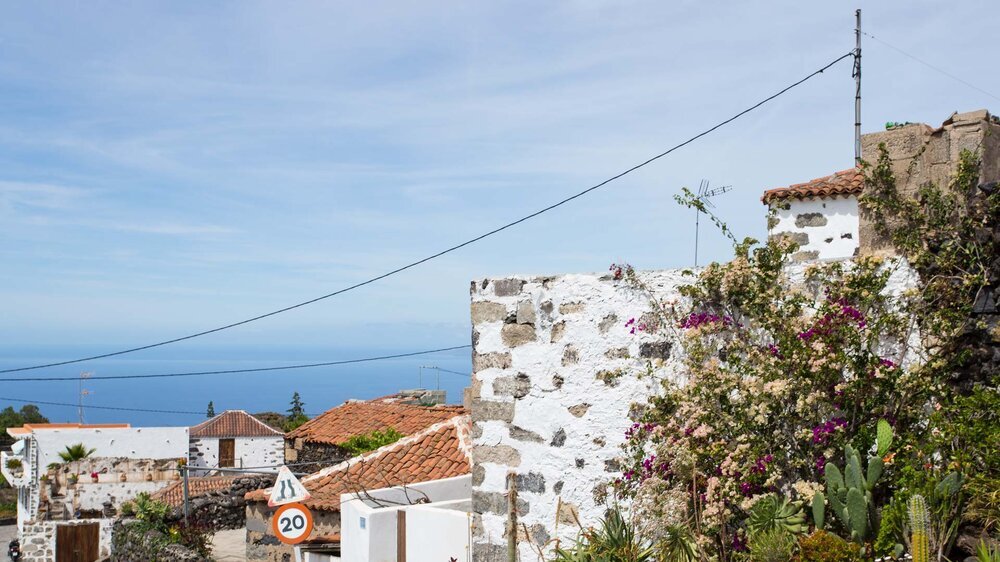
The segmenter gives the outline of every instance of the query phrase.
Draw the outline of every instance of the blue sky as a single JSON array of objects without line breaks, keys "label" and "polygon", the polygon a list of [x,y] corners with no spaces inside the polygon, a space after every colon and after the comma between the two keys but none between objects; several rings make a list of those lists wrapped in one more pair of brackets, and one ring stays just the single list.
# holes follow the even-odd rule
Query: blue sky
[{"label": "blue sky", "polygon": [[[571,2],[438,2],[5,3],[0,12],[0,341],[9,356],[25,346],[73,344],[86,352],[98,352],[202,330],[326,293],[401,265],[549,204],[651,156],[810,72],[853,47],[853,4],[804,2],[748,3],[579,1]],[[736,188],[718,201],[718,213],[741,234],[763,236],[762,190],[820,176],[853,164],[853,85],[847,60],[789,95],[643,170],[539,219],[379,284],[157,356],[180,358],[192,349],[231,346],[330,348],[334,360],[353,349],[406,350],[468,342],[468,283],[473,279],[507,274],[597,271],[624,259],[643,269],[691,265],[693,250],[693,213],[674,204],[672,195],[704,178]],[[865,30],[992,92],[1000,92],[1000,75],[992,71],[997,2],[862,2]],[[937,125],[953,111],[998,107],[998,102],[867,39],[864,52],[864,130],[878,130],[885,121],[922,121]],[[726,259],[726,241],[703,225],[703,257]]]}]

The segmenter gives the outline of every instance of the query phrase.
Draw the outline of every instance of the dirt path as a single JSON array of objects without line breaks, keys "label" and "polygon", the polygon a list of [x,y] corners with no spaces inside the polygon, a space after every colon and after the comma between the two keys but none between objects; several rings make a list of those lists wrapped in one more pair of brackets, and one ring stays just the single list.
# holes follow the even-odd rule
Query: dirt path
[{"label": "dirt path", "polygon": [[218,532],[213,536],[212,544],[213,546],[213,556],[217,562],[246,562],[246,545],[245,541],[246,533],[246,529],[238,529]]}]

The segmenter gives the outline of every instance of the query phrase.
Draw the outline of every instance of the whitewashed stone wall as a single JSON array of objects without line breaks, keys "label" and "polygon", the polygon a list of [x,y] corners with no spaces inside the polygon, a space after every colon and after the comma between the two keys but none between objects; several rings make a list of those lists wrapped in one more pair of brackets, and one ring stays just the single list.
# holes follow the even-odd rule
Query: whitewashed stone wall
[{"label": "whitewashed stone wall", "polygon": [[850,195],[833,198],[811,198],[802,200],[792,199],[781,202],[787,204],[787,208],[778,208],[776,214],[777,222],[772,225],[770,235],[785,235],[800,245],[799,252],[792,257],[798,261],[851,258],[855,255],[859,246],[859,213],[857,196]]},{"label": "whitewashed stone wall", "polygon": [[[234,438],[235,467],[252,467],[277,466],[285,463],[285,453],[284,440],[282,436],[272,437],[242,437]],[[219,438],[192,438],[190,443],[189,456],[190,467],[210,469],[219,467]],[[192,471],[192,475],[206,475],[210,470]],[[277,467],[272,470],[277,471]]]},{"label": "whitewashed stone wall", "polygon": [[[615,460],[639,405],[660,388],[658,381],[677,372],[676,345],[645,331],[630,335],[626,322],[633,317],[637,323],[653,324],[649,296],[608,275],[567,275],[552,277],[518,277],[474,282],[472,286],[473,380],[470,395],[473,423],[473,508],[477,515],[473,537],[475,562],[506,560],[507,473],[516,473],[520,560],[538,560],[538,547],[549,553],[557,534],[564,542],[575,537],[581,527],[597,524],[604,513],[603,484],[620,475]],[[639,274],[660,298],[677,297],[677,287],[692,281],[677,270]],[[654,368],[654,377],[637,377],[649,362]]]}]

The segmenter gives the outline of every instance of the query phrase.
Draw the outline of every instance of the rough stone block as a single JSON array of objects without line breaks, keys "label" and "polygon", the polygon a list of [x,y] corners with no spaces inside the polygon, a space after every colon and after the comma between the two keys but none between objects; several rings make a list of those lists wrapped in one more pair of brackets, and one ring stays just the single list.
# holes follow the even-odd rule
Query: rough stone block
[{"label": "rough stone block", "polygon": [[627,347],[622,347],[610,349],[604,353],[605,357],[612,359],[626,359],[630,357],[629,351]]},{"label": "rough stone block", "polygon": [[473,555],[472,560],[475,562],[507,562],[507,550],[505,545],[501,545],[481,543],[473,544]]},{"label": "rough stone block", "polygon": [[503,402],[478,399],[473,399],[471,416],[473,422],[498,420],[510,423],[513,420],[515,405],[513,401]]},{"label": "rough stone block", "polygon": [[475,465],[472,469],[472,485],[478,487],[484,482],[485,478],[485,468],[481,465]]},{"label": "rough stone block", "polygon": [[534,325],[536,322],[536,316],[534,307],[531,301],[526,300],[518,303],[516,311],[516,323],[521,324],[527,324]]},{"label": "rough stone block", "polygon": [[568,303],[564,303],[559,306],[559,310],[560,314],[572,314],[582,312],[585,308],[585,304],[581,302],[572,302]]},{"label": "rough stone block", "polygon": [[510,368],[512,359],[509,352],[504,352],[500,353],[494,352],[483,354],[474,354],[473,359],[473,371],[478,372],[482,370],[491,368],[504,369]]},{"label": "rough stone block", "polygon": [[486,463],[492,463],[510,467],[515,467],[519,466],[521,461],[519,452],[511,446],[505,445],[494,445],[490,446],[484,445],[479,445],[472,448],[472,457],[475,464]]},{"label": "rough stone block", "polygon": [[647,359],[658,359],[665,360],[670,357],[671,349],[671,344],[667,341],[662,341],[660,342],[648,342],[640,344],[640,357]]},{"label": "rough stone block", "polygon": [[514,296],[520,294],[525,282],[519,279],[502,279],[493,282],[494,294],[499,297]]},{"label": "rough stone block", "polygon": [[579,509],[575,504],[568,502],[560,504],[557,516],[558,522],[561,524],[568,524],[577,526],[581,526],[581,522],[579,516]]},{"label": "rough stone block", "polygon": [[540,443],[544,441],[544,438],[540,435],[532,431],[528,430],[513,425],[509,427],[509,434],[511,438],[520,441]]},{"label": "rough stone block", "polygon": [[554,434],[550,445],[554,447],[562,447],[565,443],[567,436],[566,432],[563,428],[559,428]]},{"label": "rough stone block", "polygon": [[507,314],[506,306],[500,303],[485,301],[476,301],[471,303],[471,316],[473,325],[496,322],[502,321]]},{"label": "rough stone block", "polygon": [[564,482],[563,481],[559,481],[554,484],[553,488],[553,492],[558,495],[559,493],[560,495],[564,486]]},{"label": "rough stone block", "polygon": [[501,331],[501,338],[504,344],[509,347],[517,347],[536,340],[536,334],[533,326],[528,324],[505,324]]},{"label": "rough stone block", "polygon": [[[502,492],[484,492],[473,490],[472,497],[473,510],[478,513],[492,513],[505,516],[508,512],[508,498],[506,493]],[[516,502],[516,508],[518,515],[522,516],[527,514],[529,510],[529,504],[519,497]]]},{"label": "rough stone block", "polygon": [[801,246],[806,246],[809,242],[809,234],[802,232],[781,232],[773,235],[769,238],[778,239],[782,238],[787,239]]},{"label": "rough stone block", "polygon": [[515,476],[515,484],[518,491],[522,491],[536,493],[544,493],[546,488],[545,485],[545,479],[543,475],[536,473],[529,472],[528,474],[519,474]]},{"label": "rough stone block", "polygon": [[618,324],[618,317],[614,314],[610,314],[602,319],[598,325],[599,330],[602,334],[606,333],[613,327]]},{"label": "rough stone block", "polygon": [[550,341],[552,343],[558,343],[562,338],[564,334],[565,330],[565,322],[560,322],[552,326]]},{"label": "rough stone block", "polygon": [[818,259],[819,255],[819,251],[800,251],[795,253],[790,257],[791,261],[796,262],[801,262],[814,260]]},{"label": "rough stone block", "polygon": [[579,361],[579,352],[571,345],[567,345],[564,349],[562,360],[562,365],[566,366],[578,363]]},{"label": "rough stone block", "polygon": [[568,411],[577,418],[584,416],[590,408],[592,404],[586,403],[583,403],[568,407]]},{"label": "rough stone block", "polygon": [[821,213],[804,213],[796,215],[795,223],[796,227],[800,228],[807,227],[819,227],[827,225],[827,218]]},{"label": "rough stone block", "polygon": [[512,377],[500,377],[494,380],[493,385],[494,394],[501,396],[511,396],[518,400],[528,395],[531,389],[531,382],[529,377],[523,373],[519,373]]}]

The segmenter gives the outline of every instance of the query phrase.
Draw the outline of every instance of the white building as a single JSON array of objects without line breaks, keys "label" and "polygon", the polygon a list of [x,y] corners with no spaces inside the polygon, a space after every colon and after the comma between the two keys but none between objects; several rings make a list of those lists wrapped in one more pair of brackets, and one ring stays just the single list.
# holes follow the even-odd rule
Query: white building
[{"label": "white building", "polygon": [[[18,527],[37,519],[41,508],[48,518],[68,518],[80,511],[99,511],[108,500],[116,506],[143,491],[153,492],[177,477],[177,463],[186,457],[188,446],[188,429],[184,427],[161,427],[133,428],[127,424],[27,424],[21,427],[6,430],[16,439],[10,451],[0,452],[0,469],[12,486],[18,489]],[[70,463],[63,463],[59,453],[76,444],[95,450],[88,458]]]},{"label": "white building", "polygon": [[263,470],[277,471],[277,467],[284,464],[284,433],[268,426],[243,410],[228,410],[190,429],[189,467],[207,469],[199,471],[192,470],[192,475],[204,475],[216,468],[244,468],[259,467]]}]

